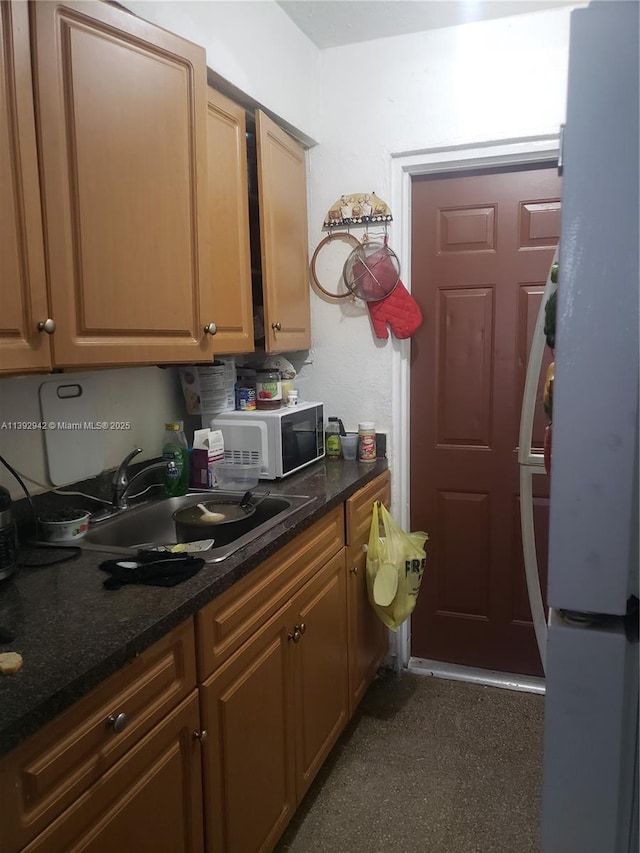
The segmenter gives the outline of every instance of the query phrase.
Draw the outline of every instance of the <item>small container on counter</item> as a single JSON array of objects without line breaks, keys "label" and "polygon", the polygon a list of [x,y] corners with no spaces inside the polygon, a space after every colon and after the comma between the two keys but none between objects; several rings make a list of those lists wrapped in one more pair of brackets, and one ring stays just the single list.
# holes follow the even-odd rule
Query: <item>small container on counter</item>
[{"label": "small container on counter", "polygon": [[282,405],[282,392],[280,372],[278,370],[263,368],[256,371],[256,408],[260,410],[280,409]]},{"label": "small container on counter", "polygon": [[358,454],[359,461],[371,462],[375,462],[376,458],[376,443],[375,426],[374,422],[361,422],[358,426],[359,443]]},{"label": "small container on counter", "polygon": [[238,411],[252,411],[256,409],[256,372],[255,370],[242,367],[237,369],[237,377],[235,387],[235,409]]},{"label": "small container on counter", "polygon": [[337,417],[329,417],[325,433],[325,442],[326,456],[329,458],[341,458],[341,450],[340,429],[339,422]]},{"label": "small container on counter", "polygon": [[257,401],[256,400],[256,388],[244,382],[241,384],[237,384],[235,392],[235,408],[239,411],[252,411],[256,410]]},{"label": "small container on counter", "polygon": [[287,395],[286,402],[287,407],[293,408],[293,407],[297,406],[298,402],[298,390],[290,390]]},{"label": "small container on counter", "polygon": [[359,435],[355,432],[348,432],[340,436],[343,458],[346,460],[356,460],[358,452],[359,442]]},{"label": "small container on counter", "polygon": [[281,381],[282,398],[285,403],[288,401],[288,397],[289,393],[295,390],[293,380],[289,379],[282,378]]}]

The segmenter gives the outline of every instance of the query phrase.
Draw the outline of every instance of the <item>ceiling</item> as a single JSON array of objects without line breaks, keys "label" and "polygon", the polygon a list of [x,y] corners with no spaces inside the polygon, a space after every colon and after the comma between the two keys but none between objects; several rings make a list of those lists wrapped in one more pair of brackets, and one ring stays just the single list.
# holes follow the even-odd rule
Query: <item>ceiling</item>
[{"label": "ceiling", "polygon": [[475,21],[499,18],[569,5],[577,5],[576,0],[488,0],[276,0],[293,22],[321,49],[392,36],[402,35]]}]

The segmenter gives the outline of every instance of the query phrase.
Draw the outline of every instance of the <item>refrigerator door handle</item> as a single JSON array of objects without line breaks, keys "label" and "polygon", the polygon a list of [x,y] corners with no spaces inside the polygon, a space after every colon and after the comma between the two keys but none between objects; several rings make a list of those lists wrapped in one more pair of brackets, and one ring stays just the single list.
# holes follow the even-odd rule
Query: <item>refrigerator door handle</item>
[{"label": "refrigerator door handle", "polygon": [[557,169],[558,176],[562,176],[564,167],[564,143],[565,125],[564,123],[560,125],[559,138],[559,147]]},{"label": "refrigerator door handle", "polygon": [[532,438],[537,392],[546,340],[544,332],[546,303],[557,286],[551,279],[553,265],[558,261],[559,249],[557,246],[553,257],[536,320],[526,373],[519,436],[518,459],[520,466],[520,509],[523,552],[527,589],[535,635],[543,668],[546,673],[547,621],[540,584],[534,530],[532,478],[534,474],[545,474],[543,454],[532,451]]},{"label": "refrigerator door handle", "polygon": [[544,333],[545,317],[545,307],[553,292],[557,289],[557,285],[551,281],[551,271],[558,258],[558,246],[554,253],[552,264],[550,268],[537,317],[526,372],[519,436],[518,460],[521,465],[528,465],[543,466],[543,457],[541,453],[534,453],[531,448],[537,391],[546,341]]}]

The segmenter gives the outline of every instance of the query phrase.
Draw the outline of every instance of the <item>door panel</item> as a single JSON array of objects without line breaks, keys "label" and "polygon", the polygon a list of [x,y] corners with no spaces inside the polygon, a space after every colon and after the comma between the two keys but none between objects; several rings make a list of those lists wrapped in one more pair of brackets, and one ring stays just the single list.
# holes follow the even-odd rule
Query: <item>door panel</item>
[{"label": "door panel", "polygon": [[206,67],[205,50],[105,3],[32,3],[31,7],[45,216],[52,311],[57,327],[53,343],[56,365],[179,362],[210,359],[214,348],[202,325],[213,320],[213,298],[209,287],[206,191]]},{"label": "door panel", "polygon": [[251,284],[246,129],[245,110],[212,88],[208,87],[207,141],[208,149],[208,194],[211,243],[210,255],[211,286],[214,296],[215,321],[217,328],[214,344],[216,353],[245,353],[254,350]]},{"label": "door panel", "polygon": [[256,116],[260,226],[260,236],[265,315],[265,347],[268,352],[282,352],[308,348],[310,344],[310,302],[306,190],[306,161],[303,147],[279,127],[267,116],[258,109]]},{"label": "door panel", "polygon": [[51,369],[49,335],[38,331],[37,325],[49,317],[48,311],[32,85],[27,3],[3,1],[0,6],[0,158],[0,372]]},{"label": "door panel", "polygon": [[271,850],[296,808],[294,739],[290,734],[294,727],[292,684],[289,677],[291,646],[290,635],[293,622],[290,609],[281,609],[206,681],[201,690],[201,720],[209,735],[204,756],[204,779],[206,848],[209,853]]},{"label": "door panel", "polygon": [[291,606],[302,634],[295,647],[295,702],[297,725],[296,753],[298,797],[300,801],[348,720],[348,672],[347,649],[345,554],[343,549],[328,562],[297,596]]},{"label": "door panel", "polygon": [[[540,674],[541,668],[527,601],[519,526],[518,432],[525,373],[537,313],[559,232],[561,183],[554,168],[542,167],[414,179],[412,195],[412,293],[421,306],[425,322],[412,339],[411,378],[411,527],[429,531],[431,559],[412,620],[412,652],[413,656],[512,672]],[[534,482],[539,544],[541,552],[546,541],[548,478],[540,475]],[[541,400],[548,355],[543,367],[534,432],[534,446],[541,446],[546,422]]]},{"label": "door panel", "polygon": [[437,318],[439,347],[437,390],[438,444],[488,446],[490,442],[490,408],[492,389],[491,353],[493,346],[493,288],[461,288],[440,292]]},{"label": "door panel", "polygon": [[[441,492],[438,496],[437,528],[442,532],[438,538],[437,561],[443,567],[439,577],[438,601],[440,613],[464,615],[487,619],[489,614],[488,590],[490,546],[488,533],[490,513],[489,498],[488,494],[470,494],[450,492]],[[473,572],[464,571],[471,562],[474,566]],[[464,538],[459,535],[460,529],[465,531]]]}]

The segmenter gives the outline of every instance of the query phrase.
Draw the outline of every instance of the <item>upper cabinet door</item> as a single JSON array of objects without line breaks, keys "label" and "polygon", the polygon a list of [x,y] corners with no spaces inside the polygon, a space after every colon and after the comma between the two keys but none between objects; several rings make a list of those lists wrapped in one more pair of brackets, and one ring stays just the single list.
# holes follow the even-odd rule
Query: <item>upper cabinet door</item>
[{"label": "upper cabinet door", "polygon": [[282,130],[261,111],[256,111],[256,122],[262,273],[264,296],[265,348],[267,352],[280,352],[309,348],[311,343],[305,153],[301,145]]},{"label": "upper cabinet door", "polygon": [[214,322],[212,290],[209,285],[209,258],[206,171],[206,62],[204,49],[102,2],[39,2],[31,4],[44,202],[52,315],[57,327],[53,337],[54,361],[57,366],[175,362],[211,359],[214,339],[204,328]]},{"label": "upper cabinet door", "polygon": [[42,226],[34,117],[27,3],[1,1],[0,6],[0,341],[0,372],[51,369],[49,336],[38,328],[48,317]]},{"label": "upper cabinet door", "polygon": [[254,350],[248,193],[248,181],[245,110],[209,86],[208,93],[207,143],[208,155],[208,195],[211,248],[210,261],[211,286],[215,305],[214,318],[217,328],[214,343],[215,353],[242,353]]}]

